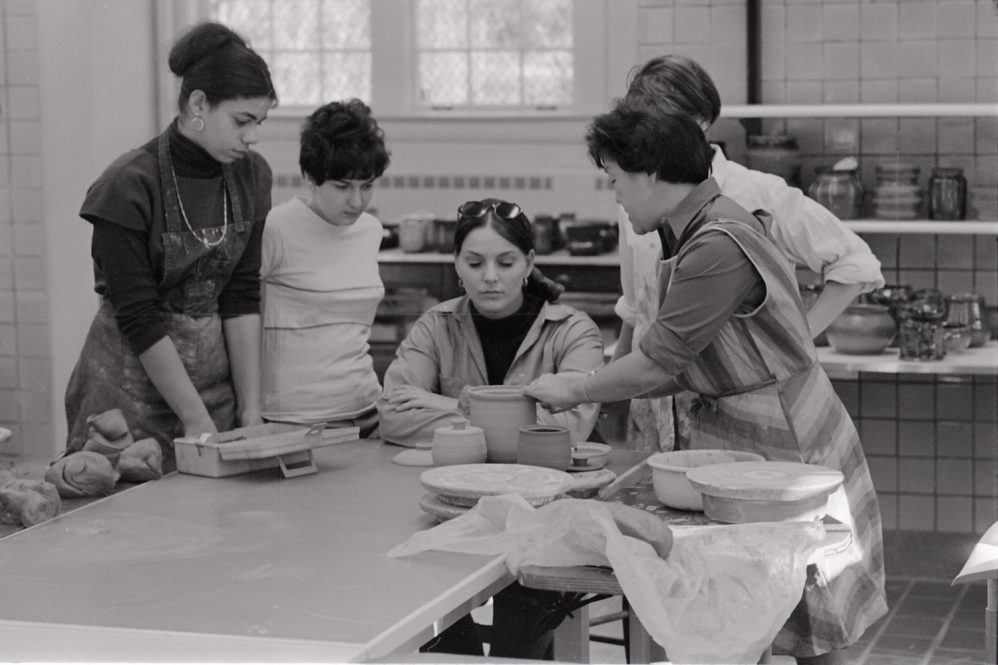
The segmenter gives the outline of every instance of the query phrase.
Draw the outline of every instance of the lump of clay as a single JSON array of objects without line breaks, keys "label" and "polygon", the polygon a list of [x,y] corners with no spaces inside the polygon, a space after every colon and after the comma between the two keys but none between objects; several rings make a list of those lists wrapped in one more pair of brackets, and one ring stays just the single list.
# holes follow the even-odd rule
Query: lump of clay
[{"label": "lump of clay", "polygon": [[162,450],[158,442],[152,438],[147,438],[137,441],[122,451],[119,457],[116,469],[122,480],[130,482],[140,482],[157,479],[162,476],[162,467],[163,457]]},{"label": "lump of clay", "polygon": [[72,498],[90,496],[103,496],[111,493],[119,475],[105,456],[91,451],[80,451],[61,458],[52,463],[45,475],[45,480],[55,485],[60,496],[64,498]]},{"label": "lump of clay", "polygon": [[117,464],[119,456],[124,449],[133,444],[133,439],[121,409],[114,408],[99,414],[92,415],[87,418],[88,428],[88,436],[82,450],[100,453],[107,457],[113,467]]},{"label": "lump of clay", "polygon": [[86,419],[91,431],[95,431],[101,434],[109,440],[116,440],[130,435],[127,423],[121,410],[114,408],[99,414],[91,415]]},{"label": "lump of clay", "polygon": [[617,526],[622,534],[642,540],[648,543],[653,547],[660,558],[666,558],[672,549],[673,541],[673,535],[671,529],[659,518],[637,508],[614,502],[607,502],[603,504],[609,509]]},{"label": "lump of clay", "polygon": [[57,489],[52,483],[40,480],[16,478],[0,484],[0,523],[19,525],[29,527],[52,518],[60,512],[61,502]]}]

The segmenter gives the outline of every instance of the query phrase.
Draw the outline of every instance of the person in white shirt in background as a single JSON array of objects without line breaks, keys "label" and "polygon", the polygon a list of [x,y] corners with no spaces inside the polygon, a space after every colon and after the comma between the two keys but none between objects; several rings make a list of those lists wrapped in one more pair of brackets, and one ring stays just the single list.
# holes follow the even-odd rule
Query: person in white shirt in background
[{"label": "person in white shirt in background", "polygon": [[[711,176],[716,180],[723,194],[750,211],[764,209],[773,216],[771,239],[793,265],[806,267],[821,276],[825,288],[806,315],[811,333],[816,338],[859,294],[884,286],[879,262],[865,242],[832,213],[798,189],[788,185],[781,177],[749,169],[726,158],[719,145],[712,144]],[[706,132],[721,114],[720,96],[710,76],[697,62],[684,56],[666,55],[653,58],[632,72],[625,97],[628,103],[660,112],[686,114]],[[622,294],[614,309],[624,323],[613,358],[629,353],[655,318],[659,304],[657,284],[658,262],[663,257],[662,242],[658,234],[637,235],[621,206],[618,213]],[[674,397],[631,400],[627,439],[629,447],[647,450],[671,449],[684,439],[689,411],[683,407],[685,394]]]},{"label": "person in white shirt in background", "polygon": [[382,175],[391,160],[381,130],[366,104],[355,99],[323,105],[307,118],[301,130],[299,166],[308,184],[308,192],[273,208],[267,218],[263,236],[261,276],[264,286],[263,343],[263,416],[265,420],[305,424],[324,422],[331,426],[359,426],[361,438],[376,436],[378,421],[376,406],[381,390],[369,351],[369,337],[377,308],[384,295],[377,258],[384,229],[378,219],[367,212],[376,179]]}]

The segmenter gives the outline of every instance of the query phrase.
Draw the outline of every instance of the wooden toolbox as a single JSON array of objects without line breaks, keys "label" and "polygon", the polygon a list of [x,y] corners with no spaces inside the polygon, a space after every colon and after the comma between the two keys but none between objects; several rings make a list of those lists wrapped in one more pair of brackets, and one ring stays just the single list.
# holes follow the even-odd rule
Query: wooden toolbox
[{"label": "wooden toolbox", "polygon": [[325,428],[325,422],[310,426],[276,423],[236,429],[216,434],[207,434],[197,438],[178,438],[174,440],[178,472],[217,478],[264,469],[279,467],[284,477],[288,478],[317,472],[311,449],[359,439],[358,427]]}]

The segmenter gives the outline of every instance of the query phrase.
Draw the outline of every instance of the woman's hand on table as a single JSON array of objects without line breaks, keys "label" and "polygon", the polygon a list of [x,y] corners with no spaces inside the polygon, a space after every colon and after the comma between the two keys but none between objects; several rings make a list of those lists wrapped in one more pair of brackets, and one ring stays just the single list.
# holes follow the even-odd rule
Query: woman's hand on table
[{"label": "woman's hand on table", "polygon": [[418,409],[429,409],[443,411],[458,411],[458,402],[457,398],[451,398],[411,386],[401,386],[386,394],[385,399],[394,409],[401,412]]},{"label": "woman's hand on table", "polygon": [[565,372],[557,374],[544,374],[525,386],[523,390],[524,394],[537,400],[542,407],[553,413],[563,412],[588,401],[583,394],[584,379],[586,375],[578,372]]}]

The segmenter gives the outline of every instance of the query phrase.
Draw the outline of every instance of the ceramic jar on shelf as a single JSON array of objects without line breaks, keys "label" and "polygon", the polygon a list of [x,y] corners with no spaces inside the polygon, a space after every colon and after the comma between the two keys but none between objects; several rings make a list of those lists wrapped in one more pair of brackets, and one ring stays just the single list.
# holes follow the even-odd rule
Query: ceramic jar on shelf
[{"label": "ceramic jar on shelf", "polygon": [[929,205],[929,218],[935,220],[961,220],[966,218],[967,183],[961,168],[951,167],[935,167],[932,172],[928,185]]},{"label": "ceramic jar on shelf", "polygon": [[917,360],[930,361],[943,359],[946,355],[943,321],[945,313],[944,308],[932,299],[917,298],[902,308],[902,323],[899,332],[899,359],[904,360]]},{"label": "ceramic jar on shelf", "polygon": [[[885,286],[873,290],[866,294],[865,298],[869,303],[887,306],[898,330],[900,331],[902,315],[901,311],[903,306],[914,298],[914,290],[912,286],[907,284],[886,284]],[[896,335],[890,346],[897,346],[899,339]]]},{"label": "ceramic jar on shelf", "polygon": [[836,170],[831,167],[818,167],[816,170],[817,176],[808,189],[808,195],[813,199],[827,208],[840,219],[849,220],[858,218],[863,194],[863,188],[856,169],[842,170]]},{"label": "ceramic jar on shelf", "polygon": [[920,210],[922,197],[918,183],[919,167],[914,164],[898,162],[881,162],[876,165],[877,186],[874,191],[874,216],[880,219],[901,220],[917,219]]},{"label": "ceramic jar on shelf", "polygon": [[846,354],[879,354],[885,350],[896,334],[896,326],[887,306],[872,304],[855,304],[847,307],[828,327],[826,331],[829,342],[836,351]]},{"label": "ceramic jar on shelf", "polygon": [[984,345],[990,337],[990,330],[988,324],[984,321],[985,301],[984,297],[973,293],[952,294],[946,298],[946,321],[955,324],[963,324],[968,326],[971,339],[969,347],[977,347]]}]

